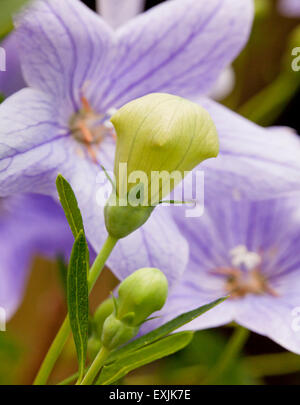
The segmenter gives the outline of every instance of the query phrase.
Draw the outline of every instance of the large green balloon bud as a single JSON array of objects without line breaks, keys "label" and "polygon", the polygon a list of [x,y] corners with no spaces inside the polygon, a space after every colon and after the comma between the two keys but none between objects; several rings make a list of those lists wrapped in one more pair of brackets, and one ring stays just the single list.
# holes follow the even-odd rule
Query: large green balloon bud
[{"label": "large green balloon bud", "polygon": [[107,349],[111,350],[127,342],[136,336],[142,323],[146,321],[149,316],[163,307],[167,298],[168,290],[168,283],[166,278],[162,272],[155,268],[144,268],[135,272],[122,282],[118,290],[118,297],[115,301],[115,308],[113,313],[107,317],[103,325],[101,340],[102,345]]},{"label": "large green balloon bud", "polygon": [[[159,190],[155,187],[151,190],[152,181],[156,175],[152,173],[165,171],[170,174],[176,171],[180,172],[182,177],[178,181],[182,180],[185,175],[201,162],[209,158],[217,157],[219,150],[218,136],[213,122],[208,112],[197,104],[173,95],[157,93],[153,93],[135,100],[122,107],[111,119],[117,134],[117,142],[114,168],[117,184],[117,189],[119,196],[124,196],[133,188],[136,183],[130,181],[130,175],[134,181],[136,172],[141,172],[145,174],[145,179],[139,179],[145,186],[144,193],[145,205],[151,205],[158,203],[160,199],[166,196],[163,190]],[[123,170],[122,164],[126,164],[128,170]]]},{"label": "large green balloon bud", "polygon": [[193,168],[206,159],[216,157],[219,151],[219,144],[216,128],[208,112],[197,104],[179,97],[167,94],[153,93],[135,100],[122,107],[111,119],[117,134],[117,139],[114,172],[116,180],[116,189],[109,200],[105,209],[106,227],[111,236],[118,238],[124,237],[138,228],[146,222],[156,205],[174,189]]}]

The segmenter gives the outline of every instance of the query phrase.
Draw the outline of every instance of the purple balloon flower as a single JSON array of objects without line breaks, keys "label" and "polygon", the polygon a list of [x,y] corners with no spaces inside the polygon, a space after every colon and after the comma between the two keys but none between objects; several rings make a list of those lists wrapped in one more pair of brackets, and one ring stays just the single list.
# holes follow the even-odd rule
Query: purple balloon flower
[{"label": "purple balloon flower", "polygon": [[[108,170],[112,170],[115,150],[114,140],[106,123],[111,108],[118,108],[128,101],[152,91],[164,91],[186,96],[196,96],[210,87],[223,69],[233,60],[247,40],[253,15],[252,1],[215,0],[208,2],[200,2],[193,0],[176,0],[157,7],[137,17],[115,32],[97,15],[76,0],[41,0],[35,2],[17,21],[17,34],[21,43],[21,61],[25,78],[30,88],[21,91],[5,101],[0,107],[1,133],[0,166],[0,194],[6,195],[22,192],[37,192],[56,195],[55,179],[58,172],[62,173],[70,182],[76,192],[84,218],[88,237],[97,252],[105,238],[103,208],[97,204],[98,195],[105,186],[97,161]],[[184,270],[188,259],[188,246],[166,209],[158,208],[144,227],[119,243],[108,263],[121,280],[137,268],[149,265],[166,271],[171,284],[178,279]],[[86,129],[92,137],[89,141],[86,137]]]},{"label": "purple balloon flower", "polygon": [[208,303],[217,298],[230,294],[230,298],[220,305],[187,325],[186,329],[202,329],[220,326],[233,321],[257,333],[267,336],[290,351],[300,354],[300,225],[299,199],[278,199],[255,202],[235,201],[225,198],[223,194],[215,194],[215,198],[207,199],[205,215],[201,218],[190,222],[176,216],[190,245],[190,260],[181,283],[177,285],[171,293],[163,310],[159,314],[161,318],[144,326],[144,331],[165,322],[182,313]]},{"label": "purple balloon flower", "polygon": [[300,15],[300,1],[298,0],[280,0],[279,5],[279,9],[281,13],[287,16],[292,17],[299,17]]},{"label": "purple balloon flower", "polygon": [[39,254],[51,259],[55,259],[58,255],[62,255],[68,260],[73,242],[72,234],[69,228],[62,209],[52,198],[46,196],[34,195],[25,195],[10,197],[0,200],[0,303],[0,307],[5,309],[7,318],[11,318],[21,301],[24,291],[31,262],[34,256]]}]

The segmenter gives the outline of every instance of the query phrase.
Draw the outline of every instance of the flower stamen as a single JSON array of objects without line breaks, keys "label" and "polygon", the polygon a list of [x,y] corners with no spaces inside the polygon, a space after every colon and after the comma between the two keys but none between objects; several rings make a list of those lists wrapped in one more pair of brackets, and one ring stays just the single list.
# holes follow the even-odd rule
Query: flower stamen
[{"label": "flower stamen", "polygon": [[98,164],[97,157],[98,147],[107,135],[111,136],[115,141],[116,137],[114,129],[109,120],[109,114],[99,114],[94,111],[86,97],[82,96],[81,99],[82,107],[80,111],[72,116],[70,123],[71,132],[73,135],[76,141],[86,146],[89,155],[94,163]]},{"label": "flower stamen", "polygon": [[278,293],[270,286],[268,280],[263,274],[260,268],[262,260],[260,255],[255,252],[248,251],[247,247],[240,245],[230,251],[231,261],[232,266],[214,269],[211,273],[216,275],[225,277],[225,287],[226,293],[230,294],[230,298],[241,298],[249,294],[260,295],[268,294],[277,297]]}]

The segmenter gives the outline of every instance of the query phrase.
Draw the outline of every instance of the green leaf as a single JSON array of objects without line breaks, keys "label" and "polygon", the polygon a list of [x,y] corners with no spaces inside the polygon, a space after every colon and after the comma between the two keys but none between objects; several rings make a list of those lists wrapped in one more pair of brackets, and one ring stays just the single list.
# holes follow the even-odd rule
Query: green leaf
[{"label": "green leaf", "polygon": [[63,255],[58,255],[56,261],[58,269],[59,274],[59,278],[64,292],[66,296],[67,294],[67,284],[68,270],[68,266],[64,259]]},{"label": "green leaf", "polygon": [[67,181],[62,175],[58,175],[56,181],[56,185],[60,200],[62,206],[71,229],[75,239],[76,239],[79,233],[84,230],[83,222],[81,213],[78,204],[76,197],[70,185]]},{"label": "green leaf", "polygon": [[30,0],[1,0],[1,4],[0,9],[1,7],[0,20],[0,38],[4,37],[9,31],[12,27],[12,17],[22,6],[26,4]]},{"label": "green leaf", "polygon": [[69,318],[77,353],[79,368],[79,382],[82,379],[84,371],[87,353],[88,335],[88,324],[89,312],[88,291],[87,268],[88,247],[83,230],[81,231],[76,239],[72,250],[68,272],[67,287],[67,297]]},{"label": "green leaf", "polygon": [[193,337],[193,332],[181,332],[166,337],[152,344],[142,348],[132,353],[128,353],[128,355],[123,357],[112,364],[104,367],[97,382],[97,385],[107,385],[115,382],[126,375],[131,371],[162,358],[170,355],[186,347],[191,341]]},{"label": "green leaf", "polygon": [[105,363],[107,364],[119,359],[124,356],[127,356],[129,352],[133,352],[162,338],[166,336],[177,329],[193,320],[227,299],[227,297],[223,297],[213,302],[181,315],[170,321],[160,327],[137,339],[125,346],[113,352],[108,358]]}]

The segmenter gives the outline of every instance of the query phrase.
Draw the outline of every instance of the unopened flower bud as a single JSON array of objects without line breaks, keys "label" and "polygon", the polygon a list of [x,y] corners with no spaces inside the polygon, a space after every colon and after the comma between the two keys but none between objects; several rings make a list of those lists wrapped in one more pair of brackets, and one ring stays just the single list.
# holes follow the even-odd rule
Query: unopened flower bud
[{"label": "unopened flower bud", "polygon": [[102,334],[103,325],[108,316],[112,314],[114,311],[114,305],[113,298],[108,298],[99,305],[94,314],[93,322],[95,330],[96,336],[100,338]]},{"label": "unopened flower bud", "polygon": [[161,271],[155,268],[143,268],[133,273],[121,283],[118,292],[118,298],[116,298],[114,312],[106,318],[103,327],[101,338],[101,342],[104,347],[111,350],[125,343],[133,338],[138,332],[141,325],[152,313],[161,309],[167,299],[168,285],[167,279]]},{"label": "unopened flower bud", "polygon": [[219,145],[216,128],[208,112],[197,104],[179,97],[167,94],[153,93],[135,100],[122,107],[111,119],[117,134],[117,140],[114,171],[116,180],[116,187],[107,203],[105,210],[105,219],[106,227],[110,235],[116,238],[121,238],[126,236],[137,229],[146,222],[157,204],[174,189],[192,169],[204,160],[218,155]]},{"label": "unopened flower bud", "polygon": [[144,185],[143,192],[146,205],[157,202],[166,195],[163,190],[150,190],[154,172],[166,172],[171,174],[175,171],[181,174],[181,178],[176,179],[173,183],[173,188],[180,182],[187,173],[204,160],[218,155],[219,145],[216,128],[208,112],[197,104],[177,96],[160,93],[153,93],[130,102],[121,108],[111,119],[117,134],[117,140],[114,171],[116,179],[118,196],[123,197],[136,185],[138,180]]},{"label": "unopened flower bud", "polygon": [[100,350],[102,346],[100,338],[94,335],[93,335],[89,338],[88,343],[88,355],[90,360],[93,360],[96,356]]},{"label": "unopened flower bud", "polygon": [[125,343],[133,338],[138,333],[139,327],[136,327],[128,325],[121,320],[117,319],[115,314],[111,314],[104,322],[103,331],[101,341],[103,346],[108,349],[111,350]]},{"label": "unopened flower bud", "polygon": [[127,314],[133,314],[133,317],[126,322],[132,325],[138,326],[149,317],[152,313],[161,309],[166,302],[168,291],[168,283],[164,274],[159,270],[155,268],[143,268],[138,270],[125,279],[120,285],[118,292],[118,311],[117,315],[119,319],[124,319]]}]

